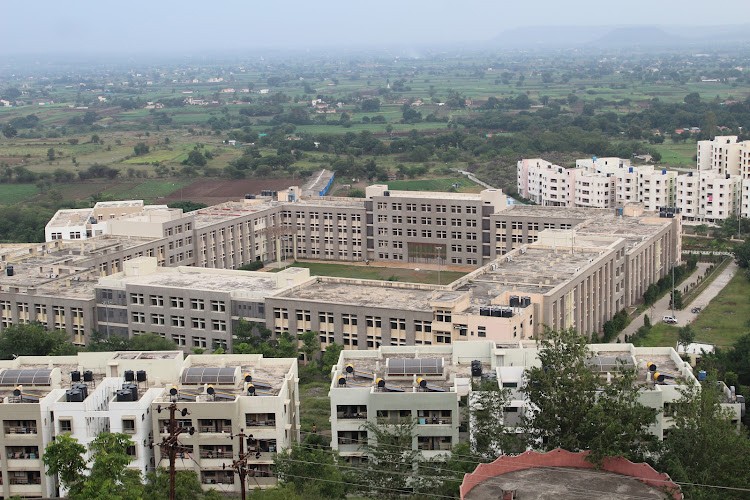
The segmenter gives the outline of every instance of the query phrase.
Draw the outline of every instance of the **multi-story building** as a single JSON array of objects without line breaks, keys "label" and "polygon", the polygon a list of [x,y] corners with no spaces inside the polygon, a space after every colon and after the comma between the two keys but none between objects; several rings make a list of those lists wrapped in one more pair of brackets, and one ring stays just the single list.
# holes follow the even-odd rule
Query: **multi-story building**
[{"label": "multi-story building", "polygon": [[[186,358],[178,379],[169,382],[170,387],[151,403],[153,434],[156,438],[167,436],[169,414],[164,408],[175,401],[180,410],[186,409],[188,413],[179,417],[178,425],[195,431],[182,433],[178,469],[193,470],[198,474],[205,490],[211,488],[224,492],[239,493],[240,485],[231,468],[232,461],[239,458],[240,446],[238,434],[244,434],[248,471],[247,488],[261,488],[274,485],[276,481],[272,471],[273,455],[299,440],[299,402],[297,368],[297,359],[265,358],[261,355],[193,355]],[[168,467],[168,459],[157,446],[154,461],[159,466]]]},{"label": "multi-story building", "polygon": [[549,206],[605,208],[620,207],[629,203],[641,203],[647,211],[657,211],[661,208],[675,206],[675,180],[678,173],[661,169],[656,169],[650,165],[637,167],[631,166],[629,161],[617,158],[593,158],[577,160],[575,168],[567,169],[539,159],[518,161],[518,190],[520,195],[531,200],[540,205]]},{"label": "multi-story building", "polygon": [[100,279],[95,287],[98,324],[105,334],[129,337],[144,333],[155,333],[174,341],[177,346],[187,350],[194,348],[232,350],[232,329],[239,319],[262,324],[266,323],[265,302],[266,298],[309,279],[309,270],[301,268],[289,268],[277,273],[241,271],[188,267],[158,267],[154,257],[141,257],[124,262],[124,271]]},{"label": "multi-story building", "polygon": [[[330,385],[332,446],[350,461],[361,461],[365,455],[362,445],[371,438],[363,424],[367,422],[386,424],[406,421],[415,423],[413,448],[427,457],[448,453],[457,440],[469,437],[460,432],[460,428],[472,429],[470,411],[462,411],[462,407],[472,406],[474,382],[481,380],[496,380],[499,387],[509,392],[500,424],[510,428],[518,426],[528,405],[522,390],[526,382],[525,369],[539,364],[537,343],[520,341],[501,343],[476,341],[443,346],[382,347],[368,352],[342,351],[338,364],[332,368],[332,381]],[[674,403],[682,397],[682,389],[688,386],[701,388],[689,364],[683,361],[673,348],[666,347],[644,348],[626,344],[589,344],[588,366],[599,375],[603,385],[623,367],[635,370],[640,403],[659,411],[650,430],[661,441],[673,425]],[[722,384],[723,405],[738,425],[743,411],[744,399]]]},{"label": "multi-story building", "polygon": [[[180,436],[185,448],[195,445],[196,453],[189,461],[190,468],[205,469],[200,479],[205,488],[239,490],[239,485],[229,488],[216,479],[220,473],[211,461],[202,462],[200,454],[214,442],[228,447],[222,457],[230,463],[239,456],[227,435],[215,436],[215,429],[205,429],[203,419],[213,419],[232,432],[247,428],[257,441],[260,455],[251,460],[258,470],[258,480],[250,481],[250,486],[264,486],[276,481],[267,473],[271,451],[284,449],[299,437],[297,366],[296,359],[264,359],[261,355],[185,356],[181,351],[165,352],[110,352],[80,353],[74,356],[39,357],[25,356],[0,362],[0,416],[4,425],[0,440],[5,458],[0,465],[2,496],[47,497],[63,495],[56,478],[47,475],[40,457],[46,446],[58,435],[69,434],[86,446],[102,432],[120,432],[130,435],[134,445],[127,451],[133,460],[128,466],[144,475],[160,463],[159,439],[164,426],[164,415],[158,408],[170,405],[172,387],[178,387],[177,405],[191,412],[190,427],[195,427],[196,434]],[[209,398],[203,382],[207,383],[212,374],[215,394]],[[253,377],[256,390],[248,391],[247,376]],[[192,378],[199,370],[202,382],[198,383]],[[187,425],[187,416],[180,420],[180,425]]]},{"label": "multi-story building", "polygon": [[[679,254],[679,220],[665,219],[628,204],[616,210],[516,206],[508,208],[503,193],[489,188],[477,194],[402,192],[379,185],[368,187],[366,200],[328,198],[299,200],[297,188],[278,193],[275,200],[265,197],[225,203],[187,214],[162,207],[145,207],[140,211],[103,220],[107,234],[76,242],[61,240],[5,250],[0,256],[5,275],[0,283],[0,328],[38,320],[50,329],[65,329],[77,344],[86,344],[88,331],[129,336],[151,331],[174,339],[183,349],[231,347],[231,326],[240,318],[261,322],[276,332],[320,331],[323,347],[335,341],[355,350],[390,345],[448,343],[482,335],[500,340],[529,336],[558,313],[541,304],[537,310],[510,304],[510,297],[536,297],[544,303],[555,303],[552,290],[575,283],[575,273],[550,271],[539,284],[540,269],[548,269],[545,253],[564,245],[575,251],[554,256],[560,270],[588,269],[592,263],[593,280],[625,273],[624,281],[618,279],[590,306],[585,284],[566,303],[571,310],[589,310],[590,319],[573,315],[570,321],[592,335],[618,310],[639,301],[646,287],[664,275]],[[275,277],[231,270],[251,262],[279,260],[283,258],[315,258],[340,261],[373,260],[482,267],[477,280],[436,287],[352,280],[312,279],[296,270]],[[504,289],[485,290],[483,298],[458,288],[476,286],[482,278],[505,283]],[[595,269],[608,253],[617,254],[610,268],[600,273]],[[529,246],[547,229],[574,232],[549,236],[535,246]],[[629,171],[623,164],[605,159],[600,167]],[[514,314],[487,308],[515,308]],[[373,302],[364,292],[384,298]],[[516,271],[528,262],[527,274]],[[589,258],[579,263],[577,252]]]},{"label": "multi-story building", "polygon": [[688,221],[712,223],[740,215],[742,207],[742,180],[739,175],[725,174],[720,173],[716,170],[699,170],[695,172],[690,172],[677,177],[677,206],[680,210],[683,218]]},{"label": "multi-story building", "polygon": [[368,432],[363,426],[364,422],[380,425],[415,422],[412,447],[427,458],[450,453],[460,439],[459,426],[461,419],[459,400],[469,394],[471,375],[470,364],[458,361],[452,356],[452,347],[436,346],[390,347],[384,346],[372,351],[342,351],[338,364],[332,368],[332,381],[329,393],[331,404],[331,445],[347,462],[358,463],[367,457],[361,445],[368,442]]}]

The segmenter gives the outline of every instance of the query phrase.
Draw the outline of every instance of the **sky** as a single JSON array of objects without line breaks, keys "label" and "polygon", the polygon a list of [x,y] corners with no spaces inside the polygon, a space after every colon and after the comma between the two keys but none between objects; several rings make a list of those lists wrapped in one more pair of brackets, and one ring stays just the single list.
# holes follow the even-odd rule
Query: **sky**
[{"label": "sky", "polygon": [[486,42],[507,29],[531,26],[686,25],[739,24],[750,23],[748,0],[722,0],[719,15],[704,16],[705,0],[527,0],[522,2],[506,0],[321,0],[316,2],[296,0],[148,0],[101,1],[79,0],[38,0],[30,2],[3,1],[0,54],[89,53],[199,53],[203,51],[268,48],[304,50],[321,46],[334,48],[442,45]]}]

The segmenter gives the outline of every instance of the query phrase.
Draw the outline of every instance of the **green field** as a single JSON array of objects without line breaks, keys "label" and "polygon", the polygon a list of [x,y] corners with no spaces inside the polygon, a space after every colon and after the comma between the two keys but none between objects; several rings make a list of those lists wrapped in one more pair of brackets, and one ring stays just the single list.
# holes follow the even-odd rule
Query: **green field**
[{"label": "green field", "polygon": [[694,157],[696,154],[696,142],[691,140],[684,143],[675,144],[668,140],[661,144],[655,144],[650,146],[662,155],[661,164],[676,167],[695,167],[695,162]]},{"label": "green field", "polygon": [[300,384],[299,390],[300,408],[300,426],[303,433],[310,432],[314,423],[320,432],[324,432],[330,430],[330,401],[328,397],[329,384],[325,382],[312,382],[304,384]]},{"label": "green field", "polygon": [[[740,337],[748,331],[750,316],[750,283],[742,272],[738,272],[724,289],[703,310],[692,325],[695,335],[696,342],[709,343],[724,347],[730,346]],[[680,327],[659,323],[654,325],[648,335],[636,344],[645,346],[675,346],[677,342],[677,333]]]},{"label": "green field", "polygon": [[39,189],[36,185],[30,184],[0,184],[0,204],[5,205],[13,205],[17,203],[26,201],[32,198],[38,194]]},{"label": "green field", "polygon": [[438,284],[438,279],[442,285],[450,283],[468,273],[444,270],[434,271],[421,269],[417,272],[415,269],[420,268],[420,264],[414,264],[412,269],[367,266],[313,262],[295,262],[290,266],[308,268],[312,276],[325,276],[349,278],[375,280],[386,280],[402,282],[434,284]]},{"label": "green field", "polygon": [[451,190],[454,184],[458,184],[457,192],[480,192],[483,188],[465,177],[461,177],[415,180],[395,180],[386,182],[391,190],[419,191],[433,191],[446,192]]},{"label": "green field", "polygon": [[162,180],[152,179],[144,181],[121,182],[101,192],[105,198],[120,199],[142,199],[148,203],[153,202],[170,194],[179,189],[192,183],[194,179],[184,179],[175,178],[167,180]]}]

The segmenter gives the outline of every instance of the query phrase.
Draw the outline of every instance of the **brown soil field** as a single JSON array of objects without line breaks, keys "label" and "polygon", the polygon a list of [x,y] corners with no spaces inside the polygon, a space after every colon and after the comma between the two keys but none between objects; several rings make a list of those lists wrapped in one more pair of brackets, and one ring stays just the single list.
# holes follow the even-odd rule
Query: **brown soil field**
[{"label": "brown soil field", "polygon": [[271,179],[252,179],[222,180],[214,179],[198,180],[187,186],[174,192],[160,201],[167,203],[171,201],[188,200],[212,205],[227,201],[242,198],[247,194],[260,194],[260,190],[281,190],[293,185],[300,185],[300,179],[282,178],[275,178]]}]

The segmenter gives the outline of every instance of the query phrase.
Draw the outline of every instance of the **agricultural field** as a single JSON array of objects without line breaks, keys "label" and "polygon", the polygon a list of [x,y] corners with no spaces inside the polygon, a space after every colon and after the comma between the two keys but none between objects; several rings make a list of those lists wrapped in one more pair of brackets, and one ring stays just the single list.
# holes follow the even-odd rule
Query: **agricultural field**
[{"label": "agricultural field", "polygon": [[0,184],[0,205],[11,205],[32,200],[39,192],[39,188],[32,184]]}]

